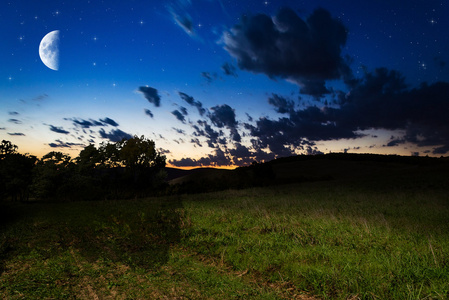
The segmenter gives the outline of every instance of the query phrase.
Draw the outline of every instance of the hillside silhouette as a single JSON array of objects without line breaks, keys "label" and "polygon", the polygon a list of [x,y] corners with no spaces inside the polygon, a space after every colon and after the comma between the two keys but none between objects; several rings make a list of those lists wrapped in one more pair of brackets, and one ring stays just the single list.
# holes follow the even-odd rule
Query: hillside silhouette
[{"label": "hillside silhouette", "polygon": [[254,162],[251,166],[241,167],[231,170],[208,168],[200,168],[189,170],[181,170],[173,168],[165,168],[168,175],[167,181],[175,192],[191,193],[234,188],[243,188],[255,186],[265,186],[318,181],[335,181],[354,182],[354,184],[363,184],[375,187],[380,185],[384,186],[405,185],[413,186],[418,183],[424,188],[438,188],[448,184],[449,170],[449,158],[445,158],[368,154],[331,153],[320,155],[302,155],[280,158],[264,163]]}]

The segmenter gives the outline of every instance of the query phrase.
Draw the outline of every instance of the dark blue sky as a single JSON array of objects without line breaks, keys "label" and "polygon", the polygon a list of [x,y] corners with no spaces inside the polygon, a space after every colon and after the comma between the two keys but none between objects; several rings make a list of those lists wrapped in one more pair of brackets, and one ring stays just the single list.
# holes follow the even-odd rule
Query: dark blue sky
[{"label": "dark blue sky", "polygon": [[[76,155],[85,145],[140,135],[153,139],[173,166],[230,166],[301,153],[356,152],[432,155],[447,155],[449,151],[449,131],[447,117],[449,110],[449,9],[446,1],[239,1],[205,0],[151,1],[1,1],[0,6],[0,108],[0,138],[12,141],[19,149],[39,156],[54,150]],[[60,30],[60,64],[58,72],[47,68],[38,56],[41,38],[53,30]]]}]

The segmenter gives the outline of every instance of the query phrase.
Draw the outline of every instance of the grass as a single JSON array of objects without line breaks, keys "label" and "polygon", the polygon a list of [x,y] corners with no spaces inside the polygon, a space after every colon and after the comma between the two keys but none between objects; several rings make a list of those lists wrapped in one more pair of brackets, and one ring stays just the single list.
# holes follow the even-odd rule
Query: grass
[{"label": "grass", "polygon": [[0,234],[0,298],[9,299],[76,298],[99,299],[333,299],[449,299],[449,194],[443,184],[429,190],[426,182],[390,182],[390,185],[360,181],[328,181],[190,195],[127,201],[56,203],[5,206],[9,210]]}]

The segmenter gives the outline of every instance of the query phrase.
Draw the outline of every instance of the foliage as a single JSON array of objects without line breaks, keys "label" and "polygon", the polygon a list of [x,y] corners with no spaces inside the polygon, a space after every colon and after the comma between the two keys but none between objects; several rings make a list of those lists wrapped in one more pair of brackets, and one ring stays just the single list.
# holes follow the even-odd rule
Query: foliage
[{"label": "foliage", "polygon": [[26,201],[30,198],[42,200],[87,200],[119,198],[130,198],[147,196],[156,193],[164,183],[165,156],[161,155],[155,148],[155,143],[143,136],[139,137],[136,136],[130,139],[114,143],[102,143],[98,149],[92,144],[85,147],[74,160],[64,153],[52,151],[38,160],[36,157],[17,153],[17,146],[8,141],[2,141],[0,148],[0,189],[0,199],[6,199]]},{"label": "foliage", "polygon": [[28,200],[30,191],[29,187],[30,187],[32,180],[32,172],[37,158],[34,156],[20,154],[10,150],[14,149],[14,147],[8,147],[4,152],[2,148],[2,157],[0,160],[0,200],[9,197],[15,200],[19,200],[24,201]]}]

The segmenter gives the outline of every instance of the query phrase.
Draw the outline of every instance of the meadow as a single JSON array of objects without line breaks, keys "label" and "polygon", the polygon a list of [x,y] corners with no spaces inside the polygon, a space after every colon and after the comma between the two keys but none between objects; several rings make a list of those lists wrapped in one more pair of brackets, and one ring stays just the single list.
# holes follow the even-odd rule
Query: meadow
[{"label": "meadow", "polygon": [[[449,196],[447,167],[425,167],[392,164],[381,166],[377,163],[342,163],[317,162],[301,164],[303,172],[310,172],[323,163],[334,180],[319,180],[196,194],[167,196],[130,200],[22,204],[6,203],[1,206],[2,229],[0,233],[0,299],[321,299],[449,299]],[[281,170],[286,165],[277,165],[274,169]],[[290,177],[297,173],[290,168]]]}]

